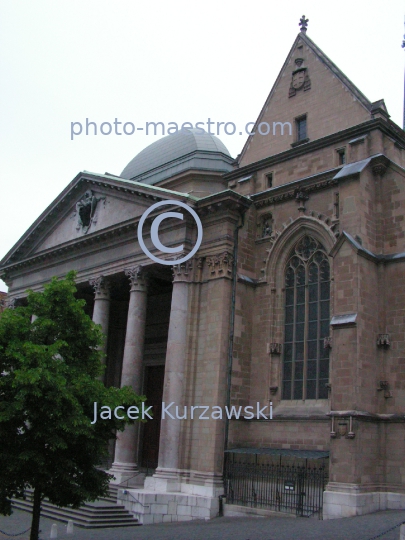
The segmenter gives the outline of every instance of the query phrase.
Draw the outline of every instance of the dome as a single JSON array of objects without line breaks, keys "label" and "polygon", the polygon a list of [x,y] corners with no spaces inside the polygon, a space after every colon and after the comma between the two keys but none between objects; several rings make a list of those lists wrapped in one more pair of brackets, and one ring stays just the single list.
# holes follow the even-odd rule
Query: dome
[{"label": "dome", "polygon": [[134,157],[123,170],[120,177],[148,184],[154,184],[188,170],[212,171],[225,173],[231,170],[233,159],[220,139],[200,129],[182,129],[151,144]]}]

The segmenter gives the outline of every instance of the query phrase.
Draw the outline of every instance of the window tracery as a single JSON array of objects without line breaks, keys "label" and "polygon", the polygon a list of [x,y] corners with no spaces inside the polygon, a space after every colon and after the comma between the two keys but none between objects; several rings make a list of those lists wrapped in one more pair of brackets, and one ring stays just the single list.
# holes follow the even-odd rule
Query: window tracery
[{"label": "window tracery", "polygon": [[283,381],[282,398],[287,400],[328,399],[329,365],[329,348],[324,348],[324,338],[329,337],[330,311],[330,267],[325,248],[311,236],[305,235],[296,244],[286,265],[285,278],[285,314],[283,358]]}]

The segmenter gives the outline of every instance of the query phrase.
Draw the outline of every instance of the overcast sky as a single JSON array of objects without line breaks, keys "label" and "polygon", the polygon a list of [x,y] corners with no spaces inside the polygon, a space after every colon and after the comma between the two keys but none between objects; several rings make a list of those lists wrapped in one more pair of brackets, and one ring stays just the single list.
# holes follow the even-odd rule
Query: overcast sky
[{"label": "overcast sky", "polygon": [[[243,126],[256,118],[299,30],[298,23],[303,12],[309,19],[308,36],[328,55],[371,101],[384,98],[393,122],[402,125],[405,52],[401,47],[404,30],[404,0],[340,0],[337,4],[321,0],[277,2],[271,0],[231,1],[214,1],[58,0],[0,0],[0,187],[0,260],[7,253],[37,217],[81,170],[118,174],[137,153],[158,138],[140,131],[131,136],[80,135],[71,140],[71,122],[85,123],[86,118],[97,123],[118,121],[144,125],[148,121],[176,122],[223,121]],[[241,151],[247,135],[222,136],[221,138],[234,157]],[[0,281],[0,290],[7,290],[5,284]]]}]

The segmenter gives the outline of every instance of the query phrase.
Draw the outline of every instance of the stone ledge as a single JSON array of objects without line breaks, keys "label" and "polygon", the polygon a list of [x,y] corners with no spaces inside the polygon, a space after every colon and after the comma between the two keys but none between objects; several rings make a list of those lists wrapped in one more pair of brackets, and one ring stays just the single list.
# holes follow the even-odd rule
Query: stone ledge
[{"label": "stone ledge", "polygon": [[255,517],[259,518],[270,517],[282,517],[295,518],[298,517],[294,514],[282,512],[279,512],[263,508],[258,508],[235,505],[224,503],[224,517]]},{"label": "stone ledge", "polygon": [[394,510],[405,509],[405,494],[389,492],[379,492],[357,493],[348,491],[344,492],[330,491],[324,491],[323,502],[323,520],[358,516],[384,510]]}]

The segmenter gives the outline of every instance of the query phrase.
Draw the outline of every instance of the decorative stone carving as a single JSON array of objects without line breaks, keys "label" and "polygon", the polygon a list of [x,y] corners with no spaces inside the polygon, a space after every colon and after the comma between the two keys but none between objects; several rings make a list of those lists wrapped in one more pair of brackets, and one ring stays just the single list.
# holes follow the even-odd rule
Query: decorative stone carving
[{"label": "decorative stone carving", "polygon": [[379,381],[379,386],[377,389],[377,391],[383,391],[384,393],[384,398],[389,398],[393,397],[391,392],[390,390],[390,386],[388,381]]},{"label": "decorative stone carving", "polygon": [[304,60],[303,58],[298,58],[294,60],[297,67],[292,73],[292,77],[289,90],[289,96],[290,98],[296,95],[296,92],[303,89],[305,92],[311,88],[311,83],[307,67],[302,67]]},{"label": "decorative stone carving", "polygon": [[391,345],[390,340],[390,335],[388,334],[378,334],[377,341],[377,346],[380,347],[388,348]]},{"label": "decorative stone carving", "polygon": [[[283,230],[294,224],[297,220],[302,220],[303,216],[301,215],[294,219],[291,217],[289,218],[289,222],[285,223],[278,229],[273,231],[273,232],[269,239],[269,247],[266,249],[267,255],[266,259],[263,259],[264,266],[261,268],[261,272],[263,275],[259,278],[259,282],[263,282],[267,280],[267,275],[266,277],[268,262],[272,254],[273,249],[278,239],[283,232]],[[331,236],[336,237],[336,223],[332,224],[329,218],[318,212],[308,210],[305,214],[305,218],[318,224],[323,226],[328,231]]]},{"label": "decorative stone carving", "polygon": [[206,261],[209,268],[210,276],[211,278],[218,277],[231,277],[232,273],[233,263],[234,259],[233,255],[226,251],[221,254],[209,257],[207,257]]},{"label": "decorative stone carving", "polygon": [[[346,417],[340,417],[340,416],[335,419],[335,415],[331,415],[331,428],[330,437],[335,439],[338,438],[355,439],[355,434],[353,430],[353,417],[349,415],[349,427],[348,425],[348,421]],[[336,430],[336,420],[337,420],[338,424]]]},{"label": "decorative stone carving", "polygon": [[7,300],[6,300],[5,304],[8,309],[15,309],[16,305],[17,298],[12,298]]},{"label": "decorative stone carving", "polygon": [[99,298],[109,298],[110,296],[110,283],[107,278],[103,276],[100,276],[92,278],[88,281],[93,288],[95,292],[95,295],[96,299]]},{"label": "decorative stone carving", "polygon": [[381,164],[377,164],[372,167],[373,172],[376,176],[380,176],[380,177],[384,176],[385,173],[387,168],[384,164],[380,163]]},{"label": "decorative stone carving", "polygon": [[147,273],[142,265],[137,266],[125,269],[125,275],[129,278],[131,287],[131,292],[134,291],[146,292],[148,284],[148,277]]},{"label": "decorative stone carving", "polygon": [[271,386],[270,389],[270,393],[271,395],[275,395],[276,394],[278,390],[278,386]]},{"label": "decorative stone carving", "polygon": [[305,202],[309,199],[309,195],[307,194],[306,190],[301,188],[297,188],[294,192],[294,195],[296,200],[299,204],[298,210],[303,212],[306,210],[305,206]]},{"label": "decorative stone carving", "polygon": [[332,347],[332,337],[330,336],[326,337],[325,337],[323,341],[323,348],[326,349],[331,349]]},{"label": "decorative stone carving", "polygon": [[259,217],[259,219],[257,223],[257,238],[259,239],[263,238],[270,237],[273,231],[273,223],[272,214],[273,213],[270,212],[263,214]]},{"label": "decorative stone carving", "polygon": [[270,343],[269,352],[274,355],[280,355],[282,351],[282,344],[273,342],[274,343]]},{"label": "decorative stone carving", "polygon": [[320,244],[313,237],[309,235],[304,235],[301,239],[296,245],[295,250],[297,256],[305,261],[312,257],[315,252],[320,249]]},{"label": "decorative stone carving", "polygon": [[[258,196],[252,196],[254,204],[257,209],[268,206],[282,203],[288,200],[295,199],[298,191],[302,191],[304,190],[298,188],[294,190],[291,189],[282,193],[278,195],[266,196],[265,194]],[[308,196],[308,194],[322,190],[337,185],[339,181],[333,178],[328,178],[330,179],[321,180],[308,186],[306,186],[304,191]]]},{"label": "decorative stone carving", "polygon": [[87,190],[84,195],[76,204],[77,225],[76,229],[79,230],[81,229],[83,233],[87,233],[92,223],[96,223],[95,213],[97,204],[101,199],[105,201],[105,197],[96,197],[91,190]]},{"label": "decorative stone carving", "polygon": [[[173,278],[174,281],[190,281],[193,277],[192,273],[193,267],[193,259],[191,259],[179,264],[174,264],[172,268]],[[180,258],[184,256],[184,254],[179,257]]]},{"label": "decorative stone carving", "polygon": [[386,171],[389,164],[389,160],[384,156],[380,155],[373,159],[372,164],[372,170],[374,175],[380,178],[382,178],[384,175]]},{"label": "decorative stone carving", "polygon": [[344,437],[347,433],[347,422],[344,420],[346,419],[341,419],[338,423],[338,434],[340,437]]}]

